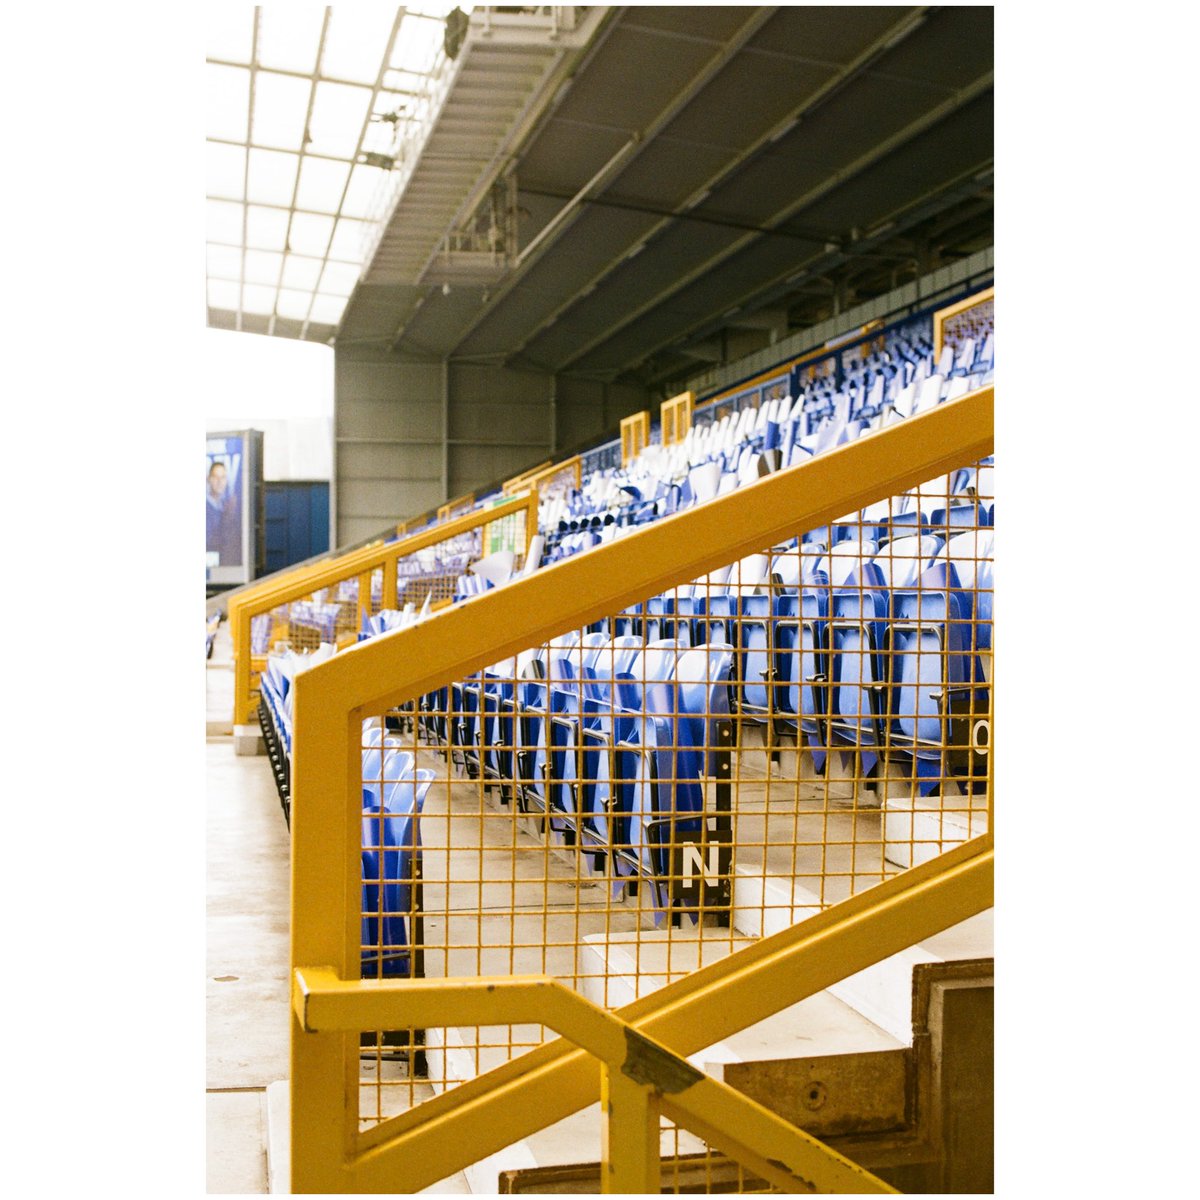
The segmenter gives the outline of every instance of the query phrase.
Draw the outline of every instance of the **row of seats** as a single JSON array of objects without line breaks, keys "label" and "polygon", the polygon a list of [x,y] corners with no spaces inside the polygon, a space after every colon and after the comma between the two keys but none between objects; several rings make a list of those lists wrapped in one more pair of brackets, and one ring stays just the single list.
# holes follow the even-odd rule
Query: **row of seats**
[{"label": "row of seats", "polygon": [[987,384],[992,377],[993,340],[990,335],[981,346],[971,339],[958,347],[947,345],[936,363],[928,341],[913,342],[898,332],[887,344],[842,374],[841,383],[822,377],[799,389],[799,396],[777,398],[708,420],[697,417],[682,442],[673,446],[649,445],[628,465],[592,471],[577,490],[547,498],[541,505],[539,524],[547,533],[546,559],[549,563],[623,536],[627,530],[727,493],[770,472],[798,463],[888,424],[922,412]]},{"label": "row of seats", "polygon": [[[669,847],[708,841],[707,817],[719,817],[727,836],[729,821],[728,791],[722,808],[706,811],[703,778],[729,774],[728,757],[733,742],[728,698],[734,648],[720,642],[692,647],[674,638],[647,639],[631,634],[614,637],[600,631],[567,636],[423,698],[420,723],[427,739],[444,748],[468,775],[495,783],[506,802],[544,817],[561,843],[577,847],[591,870],[608,874],[632,889],[648,884],[658,914],[682,907],[694,914],[700,902],[673,872]],[[724,754],[723,772],[716,760]]]}]

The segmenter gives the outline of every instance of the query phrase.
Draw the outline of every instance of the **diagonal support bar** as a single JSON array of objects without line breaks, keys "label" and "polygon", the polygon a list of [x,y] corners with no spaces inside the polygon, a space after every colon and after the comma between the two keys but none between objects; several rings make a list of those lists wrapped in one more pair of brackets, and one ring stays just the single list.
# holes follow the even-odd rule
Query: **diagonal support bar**
[{"label": "diagonal support bar", "polygon": [[777,1186],[789,1192],[888,1193],[895,1191],[864,1169],[724,1083],[704,1074],[668,1047],[633,1028],[621,1015],[602,1009],[548,976],[401,981],[340,979],[330,968],[298,968],[294,973],[293,1006],[305,1034],[339,1034],[373,1027],[400,1028],[436,1024],[473,1025],[534,1022],[553,1030],[602,1062],[601,1099],[605,1135],[602,1180],[605,1193],[626,1194],[658,1193],[660,1168],[659,1109],[680,1125],[694,1131]]}]

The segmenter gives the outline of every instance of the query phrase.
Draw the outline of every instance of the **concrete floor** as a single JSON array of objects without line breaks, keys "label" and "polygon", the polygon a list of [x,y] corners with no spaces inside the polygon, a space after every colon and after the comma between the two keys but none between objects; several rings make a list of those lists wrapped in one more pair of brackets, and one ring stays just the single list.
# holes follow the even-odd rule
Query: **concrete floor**
[{"label": "concrete floor", "polygon": [[[209,1193],[267,1193],[265,1088],[286,1076],[288,1047],[288,837],[266,758],[235,757],[231,735],[211,732],[207,742],[207,926],[206,973],[207,1051],[206,1057],[207,1177]],[[222,625],[207,673],[208,730],[228,721],[232,700],[232,674],[228,628]]]},{"label": "concrete floor", "polygon": [[[289,917],[289,838],[267,757],[236,756],[232,736],[232,662],[228,626],[222,623],[206,673],[207,940],[206,945],[206,1191],[211,1194],[266,1194],[268,1190],[266,1087],[287,1078],[289,1022],[288,953]],[[461,1172],[426,1190],[432,1193],[465,1193],[470,1190]],[[276,1146],[286,1146],[286,1139],[275,1129]]]}]

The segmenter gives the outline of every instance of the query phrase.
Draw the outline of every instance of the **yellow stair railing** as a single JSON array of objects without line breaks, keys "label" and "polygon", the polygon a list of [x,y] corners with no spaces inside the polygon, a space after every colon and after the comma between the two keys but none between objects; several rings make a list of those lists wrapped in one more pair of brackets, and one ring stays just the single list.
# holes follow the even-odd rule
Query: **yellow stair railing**
[{"label": "yellow stair railing", "polygon": [[[754,1168],[764,1152],[807,1190],[887,1190],[812,1139],[763,1120],[721,1089],[689,1075],[678,1092],[619,1057],[617,1036],[649,1038],[656,1061],[678,1072],[680,1059],[992,906],[991,754],[986,759],[987,832],[830,905],[818,913],[597,1018],[582,999],[563,1000],[540,979],[362,980],[362,809],[361,746],[364,720],[409,706],[419,698],[570,629],[577,629],[670,587],[911,488],[992,453],[994,393],[988,387],[773,475],[434,615],[421,625],[361,645],[294,678],[291,1113],[292,1190],[299,1192],[416,1191],[595,1102],[606,1077],[613,1124],[627,1134],[605,1146],[603,1176],[610,1188],[636,1181],[650,1191],[657,1165],[652,1107]],[[415,1026],[538,1021],[567,1034],[363,1130],[358,1127],[359,1032]]]},{"label": "yellow stair railing", "polygon": [[275,579],[263,581],[263,586],[233,597],[228,605],[235,664],[234,725],[243,725],[251,721],[257,704],[255,678],[265,665],[265,656],[254,656],[251,647],[251,621],[257,617],[349,580],[359,580],[355,629],[371,611],[371,578],[375,572],[382,571],[382,608],[394,608],[397,602],[398,581],[397,564],[402,559],[461,535],[520,515],[524,520],[524,550],[528,547],[537,529],[537,491],[528,491],[515,496],[490,509],[471,512],[390,543],[377,542],[326,562]]}]

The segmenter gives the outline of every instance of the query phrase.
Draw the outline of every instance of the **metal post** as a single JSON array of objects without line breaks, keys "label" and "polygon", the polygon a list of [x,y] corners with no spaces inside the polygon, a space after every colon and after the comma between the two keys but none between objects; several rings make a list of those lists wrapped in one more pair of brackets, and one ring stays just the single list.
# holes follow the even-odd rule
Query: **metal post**
[{"label": "metal post", "polygon": [[660,1094],[652,1087],[639,1084],[618,1069],[602,1063],[601,1082],[602,1143],[601,1189],[604,1194],[657,1195],[660,1190]]}]

